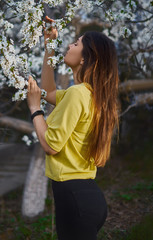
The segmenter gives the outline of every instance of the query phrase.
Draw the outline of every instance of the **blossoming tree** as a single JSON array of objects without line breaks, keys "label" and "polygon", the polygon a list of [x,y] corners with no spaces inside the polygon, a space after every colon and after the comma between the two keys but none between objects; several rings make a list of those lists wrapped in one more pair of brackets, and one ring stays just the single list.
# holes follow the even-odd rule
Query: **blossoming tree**
[{"label": "blossoming tree", "polygon": [[[44,52],[43,33],[43,26],[51,27],[44,22],[46,14],[56,21],[51,25],[58,29],[59,35],[56,40],[48,40],[46,46],[48,51],[54,49],[56,54],[48,59],[48,64],[56,69],[59,74],[71,74],[71,69],[67,68],[63,61],[63,55],[69,42],[73,42],[77,34],[81,32],[84,27],[94,24],[102,31],[115,41],[118,52],[119,66],[121,83],[119,91],[126,92],[130,89],[136,90],[153,88],[152,74],[153,56],[153,35],[152,31],[153,25],[153,0],[123,0],[97,0],[93,1],[81,0],[26,0],[22,1],[8,0],[0,0],[1,7],[0,14],[0,95],[5,86],[16,89],[11,101],[19,101],[26,99],[27,89],[27,81],[29,74],[32,74],[39,83],[41,72],[42,61]],[[43,210],[46,193],[47,180],[44,176],[44,164],[42,164],[43,153],[41,151],[38,157],[40,165],[33,158],[33,164],[30,168],[27,180],[23,208],[24,214],[28,216],[34,216]],[[129,107],[153,102],[153,92],[144,94],[135,94],[132,102]],[[3,122],[3,125],[8,124],[8,118],[3,121],[3,116],[5,109],[1,109],[0,125]],[[22,130],[29,133],[33,130],[31,124],[25,126]],[[144,79],[146,81],[125,81],[131,78]],[[24,137],[25,141],[30,144],[29,137]],[[38,183],[38,175],[43,179]],[[41,107],[46,103],[42,100]],[[10,121],[8,126],[13,126]],[[42,89],[42,95],[46,93]],[[32,185],[30,181],[37,183]],[[15,106],[20,103],[16,102]],[[35,174],[31,174],[32,170]]]}]

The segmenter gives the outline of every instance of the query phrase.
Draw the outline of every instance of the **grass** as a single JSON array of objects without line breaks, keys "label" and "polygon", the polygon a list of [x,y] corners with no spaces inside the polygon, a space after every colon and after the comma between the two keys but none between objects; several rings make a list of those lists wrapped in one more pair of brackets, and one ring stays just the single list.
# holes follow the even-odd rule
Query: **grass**
[{"label": "grass", "polygon": [[[105,229],[102,229],[98,235],[98,240],[110,240],[108,239],[117,240],[153,240],[153,214],[149,214],[142,218],[141,222],[133,226],[129,229],[128,230],[118,229],[117,228],[106,232]],[[111,235],[111,239],[110,237]]]},{"label": "grass", "polygon": [[114,192],[112,196],[114,198],[121,199],[127,201],[132,201],[132,200],[141,198],[143,196],[151,196],[153,192],[153,183],[152,181],[148,182],[145,181],[141,182],[143,181],[139,182],[138,182],[134,185],[133,185],[126,187],[122,188],[119,192],[119,190]]},{"label": "grass", "polygon": [[145,108],[139,107],[130,111],[125,118],[126,123],[128,127],[128,131],[127,132],[123,137],[121,135],[120,143],[116,148],[117,151],[119,156],[121,156],[128,169],[131,173],[136,174],[141,178],[149,181],[153,180],[152,175],[153,163],[152,159],[153,153],[153,133],[152,128],[153,116],[152,112],[149,111]]},{"label": "grass", "polygon": [[[21,211],[22,196],[23,192],[23,187],[21,187],[11,192],[0,198],[0,239],[3,240],[36,240],[34,239],[41,240],[57,240],[56,232],[52,230],[52,226],[53,224],[54,227],[55,223],[52,224],[52,218],[51,212],[52,198],[49,190],[46,200],[45,209],[43,213],[39,216],[34,219],[27,219],[23,218]],[[49,189],[50,187],[50,183],[48,187]]]},{"label": "grass", "polygon": [[153,240],[153,214],[151,215],[146,215],[143,219],[139,224],[137,224],[131,228],[128,232],[127,237],[126,235],[123,239],[122,237],[121,240]]},{"label": "grass", "polygon": [[[139,148],[137,148],[132,151],[128,151],[130,152],[125,156],[125,160],[128,165],[128,169],[132,172],[134,173],[138,173],[141,178],[144,179],[148,180],[152,180],[152,175],[153,163],[152,159],[153,153],[153,149],[151,141],[148,140],[148,141],[143,144],[144,145]],[[143,172],[142,170],[143,168]]]},{"label": "grass", "polygon": [[53,227],[51,225],[52,217],[51,215],[47,215],[43,217],[40,217],[34,222],[29,225],[23,221],[19,222],[19,224],[14,233],[15,237],[16,240],[23,240],[28,238],[29,239],[46,240],[52,240],[57,239],[55,234],[52,234],[51,228]]}]

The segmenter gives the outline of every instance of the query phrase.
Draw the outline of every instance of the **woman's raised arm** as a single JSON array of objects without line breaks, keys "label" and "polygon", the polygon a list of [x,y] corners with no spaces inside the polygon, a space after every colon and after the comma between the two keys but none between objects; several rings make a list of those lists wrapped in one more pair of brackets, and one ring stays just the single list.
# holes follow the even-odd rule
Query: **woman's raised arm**
[{"label": "woman's raised arm", "polygon": [[[41,88],[47,91],[47,97],[44,99],[46,100],[50,103],[55,105],[56,103],[56,86],[54,78],[54,71],[53,67],[50,67],[47,63],[48,57],[54,55],[54,50],[50,55],[46,50],[45,53],[43,63],[41,78]],[[56,39],[58,35],[57,29],[51,27],[49,34],[44,28],[44,40],[46,46],[46,39],[48,38],[52,39]],[[53,20],[46,16],[46,22],[50,22],[50,23],[54,22]]]}]

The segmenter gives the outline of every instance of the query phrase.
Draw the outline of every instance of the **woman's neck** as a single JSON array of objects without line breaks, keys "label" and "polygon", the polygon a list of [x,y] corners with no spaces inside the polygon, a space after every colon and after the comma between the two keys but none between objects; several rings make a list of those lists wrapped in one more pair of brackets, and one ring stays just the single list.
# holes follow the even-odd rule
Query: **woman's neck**
[{"label": "woman's neck", "polygon": [[73,73],[73,77],[74,81],[75,84],[79,84],[81,82],[78,81],[77,74],[80,68],[80,65],[79,68],[75,69],[72,69]]}]

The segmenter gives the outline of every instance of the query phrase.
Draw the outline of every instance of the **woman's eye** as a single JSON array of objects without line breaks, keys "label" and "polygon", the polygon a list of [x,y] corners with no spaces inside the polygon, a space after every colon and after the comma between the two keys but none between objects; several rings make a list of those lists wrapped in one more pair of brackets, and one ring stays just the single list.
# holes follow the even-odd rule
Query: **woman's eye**
[{"label": "woman's eye", "polygon": [[74,43],[75,46],[77,46],[77,43]]}]

